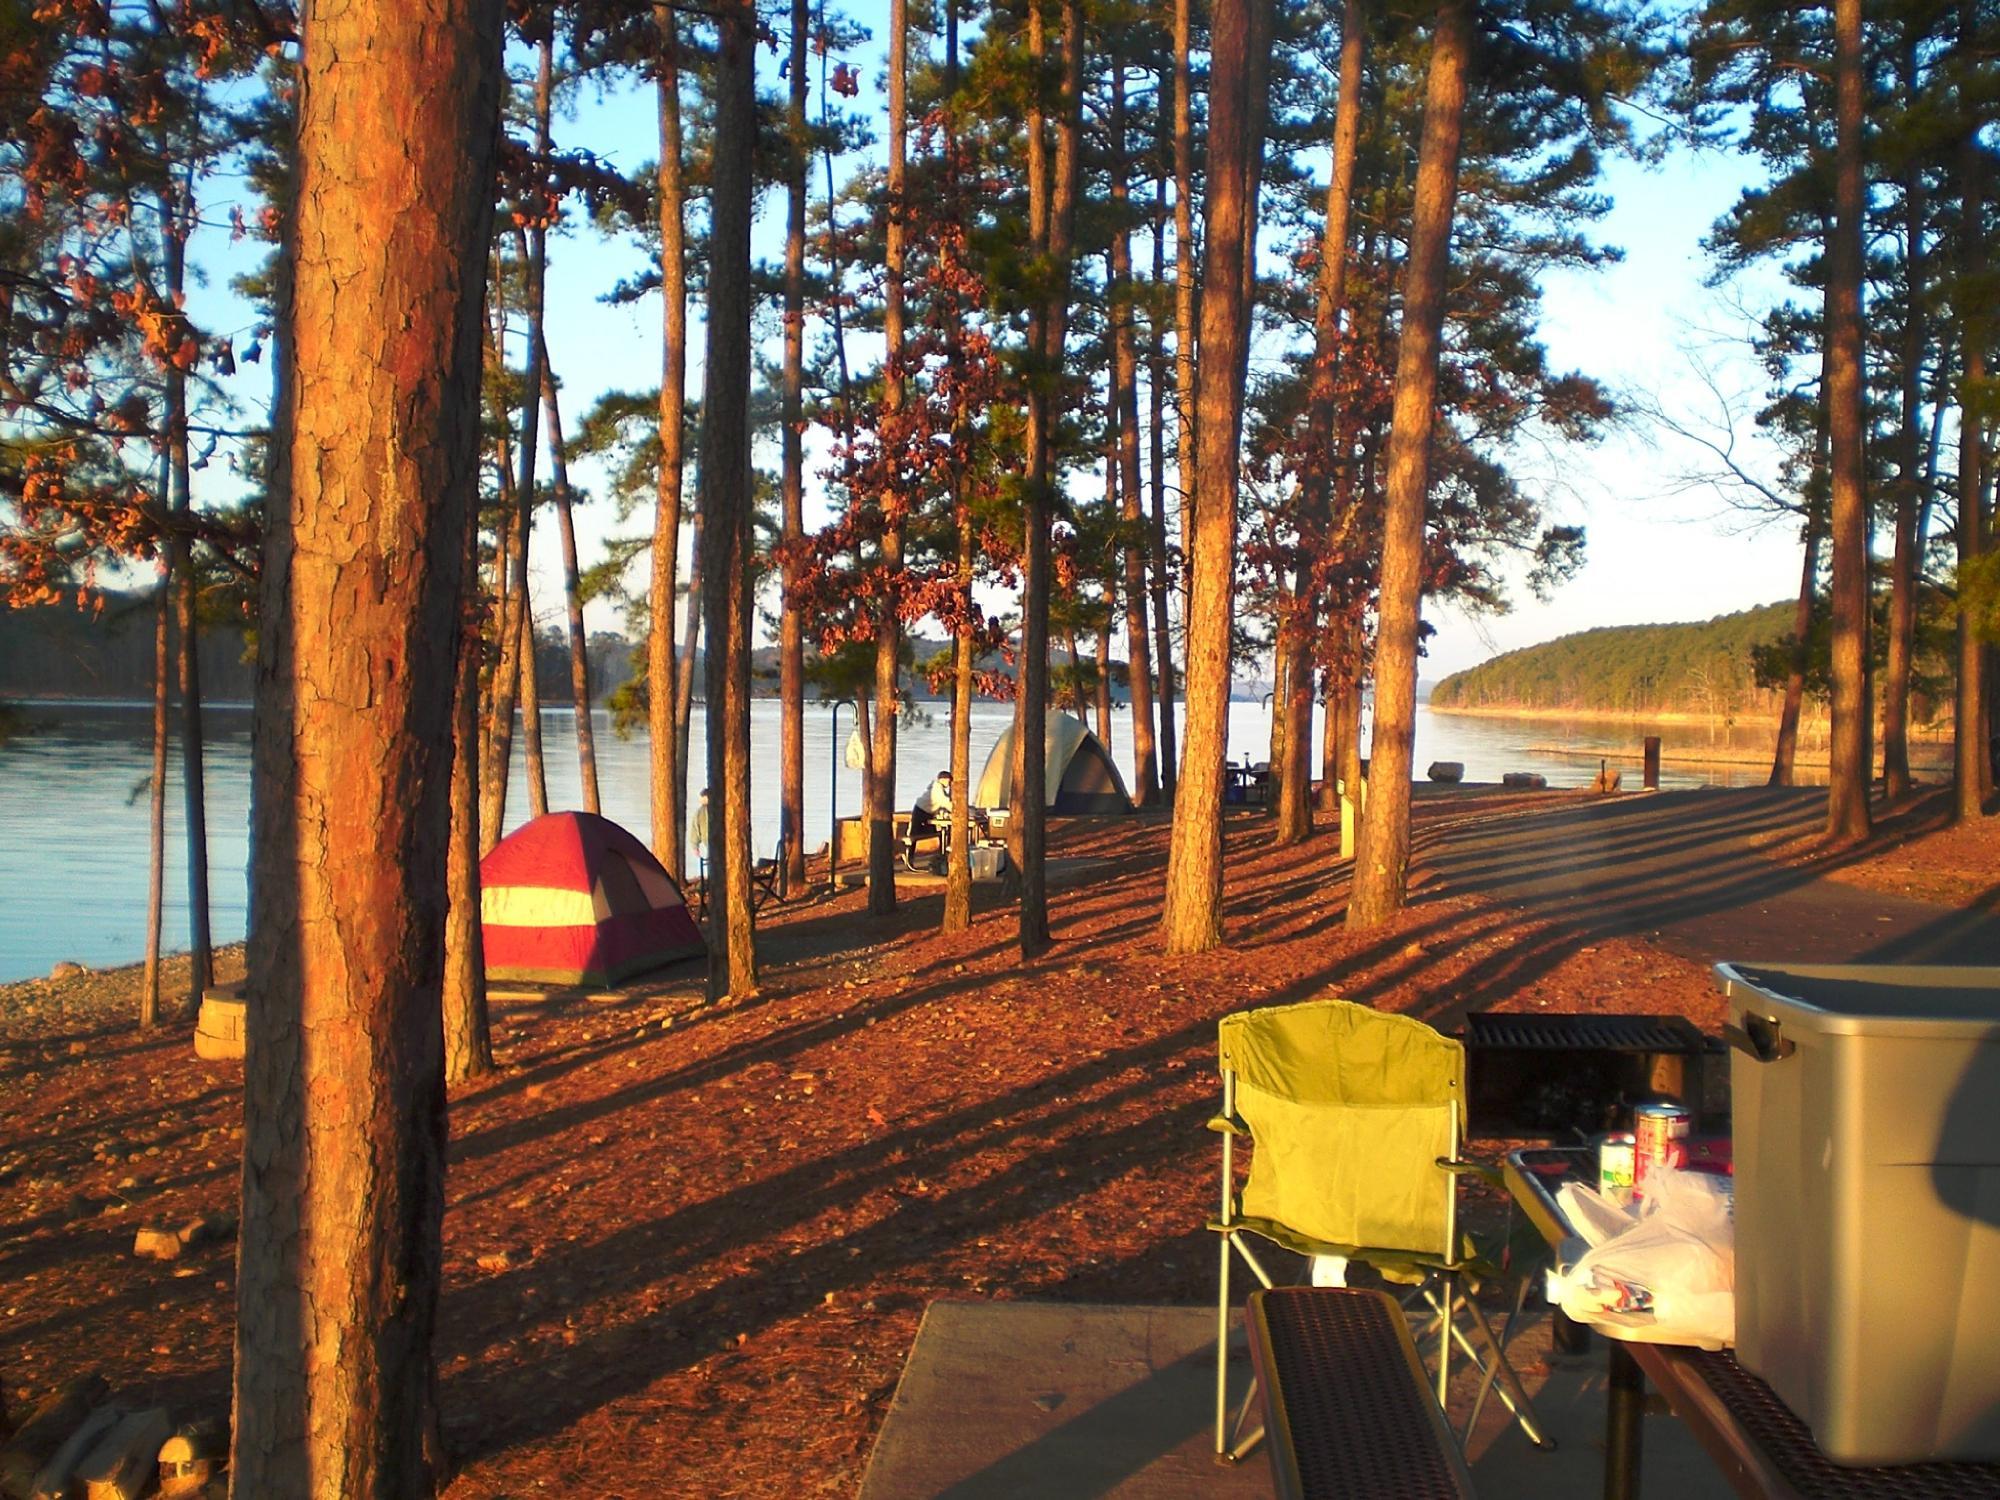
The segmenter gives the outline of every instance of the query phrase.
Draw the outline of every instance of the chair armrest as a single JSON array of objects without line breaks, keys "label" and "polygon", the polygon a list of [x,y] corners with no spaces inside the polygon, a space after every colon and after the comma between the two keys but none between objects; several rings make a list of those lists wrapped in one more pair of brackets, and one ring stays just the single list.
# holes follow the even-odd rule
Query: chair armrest
[{"label": "chair armrest", "polygon": [[1240,1117],[1219,1114],[1206,1121],[1206,1128],[1212,1132],[1247,1139],[1251,1134],[1249,1127]]},{"label": "chair armrest", "polygon": [[1482,1163],[1440,1157],[1436,1159],[1436,1166],[1456,1177],[1473,1176],[1496,1188],[1504,1188],[1504,1180],[1497,1169]]}]

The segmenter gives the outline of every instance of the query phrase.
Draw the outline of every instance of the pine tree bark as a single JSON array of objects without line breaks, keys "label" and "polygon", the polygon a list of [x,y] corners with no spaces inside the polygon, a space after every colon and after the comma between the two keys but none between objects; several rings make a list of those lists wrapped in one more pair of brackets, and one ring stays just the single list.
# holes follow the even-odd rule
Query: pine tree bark
[{"label": "pine tree bark", "polygon": [[647,652],[650,814],[653,852],[677,880],[684,875],[685,753],[677,722],[682,689],[675,643],[679,548],[684,476],[683,433],[685,418],[686,353],[685,188],[679,90],[679,57],[676,15],[670,5],[652,7],[659,47],[656,82],[660,156],[656,173],[663,310],[663,363],[657,426],[660,456],[650,554],[649,613]]},{"label": "pine tree bark", "polygon": [[1111,62],[1111,194],[1114,218],[1112,238],[1109,294],[1113,339],[1113,374],[1117,419],[1122,571],[1135,783],[1132,790],[1136,806],[1153,806],[1160,801],[1160,778],[1154,725],[1153,678],[1147,614],[1146,565],[1150,542],[1141,493],[1137,349],[1133,307],[1136,295],[1131,256],[1124,64],[1115,48]]},{"label": "pine tree bark", "polygon": [[1326,203],[1316,301],[1314,354],[1308,401],[1308,463],[1303,498],[1306,546],[1294,579],[1292,633],[1294,670],[1285,704],[1287,724],[1286,753],[1282,766],[1273,762],[1279,778],[1277,833],[1280,843],[1296,843],[1308,837],[1312,828],[1311,739],[1314,676],[1311,645],[1320,635],[1320,589],[1311,563],[1334,521],[1332,495],[1335,463],[1338,395],[1336,380],[1347,286],[1349,229],[1358,149],[1366,23],[1362,0],[1345,0],[1331,171]]},{"label": "pine tree bark", "polygon": [[574,494],[570,485],[557,382],[544,340],[542,354],[543,390],[563,572],[570,659],[571,691],[579,765],[581,796],[584,810],[594,814],[602,812],[595,749],[587,633],[584,620],[579,561],[573,514]]},{"label": "pine tree bark", "polygon": [[781,486],[784,591],[779,624],[781,728],[781,850],[787,890],[802,889],[806,880],[804,825],[804,627],[794,595],[802,573],[798,551],[803,545],[803,361],[804,357],[806,194],[809,147],[807,116],[809,10],[807,0],[792,0],[789,55],[786,170],[787,230],[784,277]]},{"label": "pine tree bark", "polygon": [[705,670],[707,755],[712,829],[709,868],[709,997],[743,999],[757,992],[751,881],[750,786],[750,526],[752,502],[749,403],[751,371],[753,149],[758,126],[755,86],[756,14],[748,0],[730,0],[719,13],[713,88],[715,132],[712,162],[710,257],[697,485],[704,526],[706,587],[703,608],[709,645]]},{"label": "pine tree bark", "polygon": [[1174,308],[1175,324],[1176,462],[1180,493],[1180,532],[1183,552],[1182,585],[1182,620],[1185,628],[1191,605],[1192,575],[1191,555],[1197,494],[1196,465],[1198,294],[1193,208],[1194,166],[1191,65],[1193,0],[1174,0],[1171,79],[1174,192],[1174,230],[1176,263]]},{"label": "pine tree bark", "polygon": [[[1991,335],[1984,299],[1978,290],[1986,274],[1985,238],[1986,192],[1984,153],[1976,127],[1968,127],[1959,147],[1960,193],[1959,308],[1963,387],[1959,410],[1957,563],[1961,577],[1969,576],[1986,551],[1982,511],[1985,482],[1984,424],[1974,398],[1986,382],[1987,341]],[[1985,648],[1970,612],[1962,607],[1957,618],[1957,672],[1954,718],[1954,811],[1959,820],[1982,817],[1991,789]],[[1973,68],[1979,23],[1977,0],[1960,0],[1959,66]]]},{"label": "pine tree bark", "polygon": [[531,817],[542,817],[549,812],[538,667],[537,633],[531,603],[522,612],[522,634],[518,648],[524,775]]},{"label": "pine tree bark", "polygon": [[[1922,417],[1922,368],[1926,343],[1926,259],[1924,249],[1926,190],[1921,160],[1913,153],[1902,175],[1904,262],[1906,300],[1900,352],[1901,423],[1892,531],[1891,594],[1882,698],[1882,752],[1885,796],[1893,801],[1907,795],[1913,786],[1908,748],[1908,722],[1919,572],[1917,519],[1923,507],[1925,463]],[[1899,72],[1904,102],[1915,104],[1922,80],[1914,27],[1902,50]]]},{"label": "pine tree bark", "polygon": [[1793,662],[1787,676],[1772,769],[1767,786],[1790,787],[1794,781],[1798,733],[1804,694],[1806,658],[1808,654],[1822,534],[1822,509],[1809,494],[1804,531],[1804,553],[1800,586],[1795,607],[1792,635],[1794,642]]},{"label": "pine tree bark", "polygon": [[485,0],[444,0],[428,8],[310,4],[303,10],[296,207],[290,218],[275,461],[265,533],[254,762],[252,883],[260,903],[249,941],[249,992],[231,1492],[234,1497],[337,1495],[409,1500],[434,1495],[443,1477],[432,1344],[441,1269],[445,1112],[440,999],[455,686],[468,512],[478,501],[482,289],[500,92],[501,8]]},{"label": "pine tree bark", "polygon": [[[900,671],[902,638],[903,496],[886,489],[880,498],[880,578],[875,617],[875,702],[873,772],[867,783],[869,839],[869,912],[876,915],[892,914],[896,906],[896,845],[894,826],[896,807],[897,737],[901,705]],[[889,54],[889,144],[887,165],[884,288],[885,369],[883,403],[887,423],[893,428],[904,405],[904,291],[906,224],[908,26],[905,0],[891,0]]]},{"label": "pine tree bark", "polygon": [[159,570],[158,598],[156,602],[151,776],[149,792],[149,870],[146,949],[139,1018],[141,1029],[149,1029],[157,1023],[161,990],[161,958],[164,892],[166,776],[169,732],[169,675],[172,669],[168,631],[173,601],[170,568],[163,558]]},{"label": "pine tree bark", "polygon": [[[457,1084],[488,1074],[494,1069],[485,977],[481,910],[479,802],[479,665],[484,644],[476,611],[466,611],[461,633],[454,704],[443,982],[441,999],[446,1083]],[[467,580],[474,578],[477,562],[477,507],[468,511]]]},{"label": "pine tree bark", "polygon": [[[169,510],[177,519],[170,545],[176,616],[175,626],[179,692],[190,943],[189,988],[183,1005],[194,1015],[212,981],[213,969],[205,795],[205,742],[198,657],[199,631],[197,584],[190,531],[192,513],[187,384],[185,372],[170,362],[165,376],[168,455],[170,478]],[[169,295],[178,304],[185,288],[186,234],[178,227],[166,236],[166,264]],[[181,220],[168,204],[168,223],[178,226]]]},{"label": "pine tree bark", "polygon": [[1438,9],[1428,74],[1409,257],[1404,276],[1403,315],[1392,401],[1375,673],[1375,710],[1368,797],[1360,828],[1347,924],[1358,929],[1379,925],[1401,910],[1406,896],[1417,655],[1430,444],[1436,418],[1435,397],[1471,40],[1470,0],[1443,0]]},{"label": "pine tree bark", "polygon": [[1254,243],[1255,163],[1261,156],[1261,122],[1258,117],[1255,48],[1262,26],[1256,11],[1269,0],[1216,0],[1212,11],[1209,98],[1209,165],[1195,408],[1195,489],[1199,496],[1187,547],[1192,583],[1186,626],[1186,735],[1172,823],[1162,933],[1168,953],[1200,952],[1222,941],[1222,811],[1227,732],[1241,428],[1251,311],[1246,257]]},{"label": "pine tree bark", "polygon": [[[1151,500],[1149,538],[1151,553],[1150,589],[1154,634],[1154,659],[1157,673],[1158,741],[1163,800],[1172,802],[1178,779],[1178,728],[1175,715],[1176,685],[1169,601],[1169,574],[1166,517],[1165,420],[1166,396],[1166,329],[1156,312],[1149,324],[1148,377]],[[1152,284],[1156,291],[1165,285],[1165,226],[1167,215],[1167,181],[1164,174],[1156,179],[1155,214],[1152,230]]]},{"label": "pine tree bark", "polygon": [[1832,705],[1827,833],[1835,841],[1859,840],[1870,833],[1867,659],[1868,602],[1867,501],[1865,492],[1861,290],[1864,234],[1862,25],[1860,0],[1835,0],[1835,220],[1826,250],[1825,359],[1832,488],[1830,530],[1831,553]]},{"label": "pine tree bark", "polygon": [[[1076,202],[1079,189],[1083,35],[1079,0],[1062,0],[1062,68],[1053,163],[1048,160],[1039,90],[1030,106],[1031,237],[1048,265],[1048,296],[1030,318],[1031,365],[1027,423],[1028,474],[1024,488],[1024,535],[1022,654],[1014,756],[1016,769],[1009,843],[1018,839],[1020,882],[1017,936],[1022,957],[1035,957],[1049,945],[1046,882],[1046,748],[1050,582],[1050,527],[1055,482],[1054,408],[1066,341]],[[1047,52],[1040,6],[1029,7],[1030,55],[1038,76]]]},{"label": "pine tree bark", "polygon": [[[515,477],[512,439],[503,432],[498,441],[497,468],[505,534],[501,548],[506,560],[506,586],[498,613],[499,654],[488,702],[487,752],[480,765],[482,780],[480,820],[482,856],[498,842],[504,829],[511,768],[515,716],[521,700],[523,640],[529,629],[528,549],[531,538],[531,511],[525,494]],[[494,366],[504,370],[504,319],[491,335]]]}]

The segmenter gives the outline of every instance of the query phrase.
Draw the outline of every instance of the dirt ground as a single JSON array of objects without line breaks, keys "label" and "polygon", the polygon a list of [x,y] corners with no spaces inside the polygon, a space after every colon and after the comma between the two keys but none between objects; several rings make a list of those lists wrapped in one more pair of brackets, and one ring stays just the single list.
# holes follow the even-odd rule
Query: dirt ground
[{"label": "dirt ground", "polygon": [[[1341,924],[1346,885],[1330,831],[1295,849],[1274,846],[1261,814],[1236,813],[1227,828],[1229,946],[1198,958],[1164,959],[1155,936],[1168,827],[1159,817],[1058,825],[1054,853],[1086,863],[1051,893],[1056,946],[1031,964],[1018,961],[1011,911],[985,893],[972,931],[941,938],[936,894],[871,920],[857,891],[796,901],[763,926],[764,990],[756,999],[703,1007],[692,972],[619,997],[497,1005],[498,1072],[454,1097],[439,1360],[446,1437],[460,1466],[450,1497],[852,1494],[925,1303],[940,1296],[1195,1303],[1212,1296],[1213,1250],[1201,1226],[1213,1195],[1214,1020],[1237,1007],[1336,993],[1450,1024],[1466,1007],[1680,1013],[1713,1030],[1722,1010],[1704,966],[1640,936],[1576,930],[1538,948],[1536,913],[1428,876],[1420,851],[1413,905],[1391,927],[1355,938]],[[0,1387],[16,1412],[85,1368],[185,1416],[227,1410],[234,1254],[226,1242],[162,1264],[132,1257],[135,1229],[234,1208],[239,1147],[241,1066],[196,1062],[184,1023],[141,1036],[132,1026],[136,971],[0,987]],[[1892,817],[1877,849],[1842,854],[1840,878],[1970,904],[1994,901],[2000,819],[1951,830],[1925,804]],[[1462,790],[1418,800],[1421,828],[1519,818],[1530,848],[1535,816],[1576,796]],[[1796,838],[1769,851],[1794,863],[1816,857]]]}]

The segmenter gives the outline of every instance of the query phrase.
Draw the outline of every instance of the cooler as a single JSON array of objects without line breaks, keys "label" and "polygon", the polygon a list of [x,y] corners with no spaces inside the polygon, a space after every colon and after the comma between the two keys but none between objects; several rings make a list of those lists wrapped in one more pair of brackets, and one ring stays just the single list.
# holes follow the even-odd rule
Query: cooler
[{"label": "cooler", "polygon": [[1715,965],[1730,1006],[1735,1177],[1737,1358],[1803,1418],[1827,1458],[1848,1464],[2000,1459],[2000,968],[1738,963]]}]

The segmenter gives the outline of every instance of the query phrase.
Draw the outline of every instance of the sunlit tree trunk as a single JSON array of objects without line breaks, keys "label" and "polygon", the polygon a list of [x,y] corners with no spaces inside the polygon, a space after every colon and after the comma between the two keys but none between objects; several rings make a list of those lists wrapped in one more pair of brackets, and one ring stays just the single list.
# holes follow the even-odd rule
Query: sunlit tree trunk
[{"label": "sunlit tree trunk", "polygon": [[[880,915],[895,911],[896,842],[894,833],[902,635],[901,602],[903,555],[904,496],[893,485],[880,496],[882,530],[878,563],[883,575],[875,622],[875,673],[874,772],[868,783],[869,867],[869,912]],[[889,54],[889,136],[884,281],[885,369],[883,403],[886,420],[892,427],[904,404],[904,288],[906,223],[907,123],[907,0],[891,0]]]},{"label": "sunlit tree trunk", "polygon": [[[479,668],[483,642],[476,612],[466,611],[460,641],[453,715],[453,730],[442,1011],[446,1081],[454,1085],[483,1075],[493,1070],[484,962],[479,859]],[[476,577],[477,509],[469,511],[466,579]]]},{"label": "sunlit tree trunk", "polygon": [[524,775],[531,817],[545,816],[550,809],[547,788],[538,666],[537,632],[531,602],[521,615],[521,637],[518,649]]},{"label": "sunlit tree trunk", "polygon": [[809,10],[807,0],[792,0],[789,45],[786,179],[787,231],[784,278],[784,320],[781,461],[782,538],[787,547],[782,568],[784,587],[779,626],[781,726],[781,800],[786,888],[801,889],[805,881],[804,806],[804,627],[793,595],[801,571],[796,549],[803,545],[804,430],[803,389],[805,294],[806,179],[810,145],[807,116]]},{"label": "sunlit tree trunk", "polygon": [[1863,246],[1863,101],[1861,0],[1834,0],[1836,150],[1835,155],[1835,220],[1826,252],[1825,370],[1832,483],[1831,520],[1832,729],[1829,750],[1828,836],[1838,840],[1862,839],[1870,833],[1867,677],[1868,584],[1867,501],[1865,493],[1861,293]]},{"label": "sunlit tree trunk", "polygon": [[1124,62],[1115,50],[1111,63],[1111,194],[1115,221],[1112,234],[1110,303],[1113,337],[1112,370],[1117,416],[1122,572],[1135,780],[1132,791],[1135,804],[1148,807],[1160,801],[1160,782],[1154,726],[1153,683],[1146,589],[1146,564],[1150,541],[1141,491],[1137,349],[1133,306],[1135,298],[1130,241]]},{"label": "sunlit tree trunk", "polygon": [[686,366],[685,189],[679,91],[679,60],[676,15],[669,5],[652,7],[659,47],[656,87],[660,145],[656,179],[663,307],[663,364],[658,419],[660,457],[651,545],[647,653],[650,812],[653,851],[675,878],[683,876],[685,744],[677,729],[683,690],[675,646],[679,542],[682,504]]},{"label": "sunlit tree trunk", "polygon": [[705,356],[698,461],[698,482],[708,580],[703,605],[709,647],[705,669],[707,755],[712,829],[709,866],[709,996],[743,999],[758,990],[751,894],[749,552],[752,498],[749,405],[753,303],[750,242],[757,107],[755,88],[756,15],[748,0],[729,0],[719,15],[713,90],[715,130]]},{"label": "sunlit tree trunk", "polygon": [[1279,768],[1278,839],[1284,843],[1295,843],[1311,833],[1311,732],[1314,680],[1311,643],[1319,636],[1319,593],[1311,559],[1333,522],[1332,489],[1336,457],[1337,402],[1336,373],[1346,298],[1349,228],[1358,150],[1366,24],[1362,0],[1345,0],[1337,103],[1317,290],[1313,365],[1309,393],[1309,457],[1303,497],[1308,544],[1292,585],[1296,614],[1292,622],[1294,672],[1284,701],[1287,726],[1285,761]]},{"label": "sunlit tree trunk", "polygon": [[1230,679],[1235,550],[1245,367],[1251,320],[1250,277],[1244,261],[1254,243],[1256,161],[1261,157],[1261,124],[1257,108],[1257,38],[1268,30],[1256,13],[1267,0],[1216,0],[1212,11],[1208,185],[1204,216],[1203,294],[1195,393],[1195,489],[1199,496],[1186,546],[1193,579],[1186,628],[1186,735],[1172,825],[1162,930],[1168,953],[1196,952],[1216,947],[1222,939],[1222,805]]},{"label": "sunlit tree trunk", "polygon": [[[526,495],[515,477],[513,440],[503,431],[497,450],[498,485],[502,507],[502,549],[506,562],[506,585],[497,615],[499,650],[488,701],[487,751],[479,769],[482,779],[480,829],[482,854],[491,850],[504,831],[511,767],[515,715],[521,699],[523,642],[529,632],[528,548],[531,538],[531,510]],[[497,326],[492,334],[492,362],[496,372],[505,372],[505,319],[496,311]]]},{"label": "sunlit tree trunk", "polygon": [[1787,675],[1772,770],[1767,784],[1774,787],[1793,785],[1799,725],[1803,705],[1806,658],[1808,653],[1821,542],[1823,508],[1809,493],[1804,531],[1804,554],[1800,586],[1793,618],[1793,660]]},{"label": "sunlit tree trunk", "polygon": [[[973,695],[978,614],[974,591],[977,535],[967,492],[964,457],[965,426],[962,414],[954,423],[951,466],[951,492],[956,551],[955,585],[959,618],[955,632],[950,743],[950,763],[954,792],[947,864],[947,882],[940,930],[950,933],[969,929],[972,918],[971,837],[970,709]],[[955,218],[963,217],[962,166],[958,150],[955,95],[959,84],[958,16],[955,0],[947,0],[945,46],[946,132],[951,174],[949,186]],[[949,336],[953,364],[963,359],[959,328],[953,327]]]},{"label": "sunlit tree trunk", "polygon": [[157,1023],[161,990],[160,968],[164,894],[166,774],[169,731],[169,674],[172,669],[169,642],[169,623],[173,600],[170,569],[163,558],[159,568],[158,596],[156,602],[151,776],[149,791],[149,878],[146,914],[147,932],[139,1021],[143,1030]]},{"label": "sunlit tree trunk", "polygon": [[[1154,657],[1158,688],[1158,743],[1163,797],[1171,802],[1178,780],[1178,728],[1175,715],[1176,679],[1172,650],[1165,479],[1166,330],[1156,311],[1149,323],[1148,378],[1151,500],[1149,537],[1151,552],[1150,590],[1154,633]],[[1152,243],[1152,284],[1156,291],[1165,285],[1165,224],[1167,216],[1167,178],[1157,177]]]},{"label": "sunlit tree trunk", "polygon": [[563,572],[570,658],[570,673],[583,809],[594,814],[601,811],[591,707],[592,700],[586,626],[584,620],[579,561],[573,514],[574,495],[570,485],[558,387],[544,341],[543,352],[543,388]]},{"label": "sunlit tree trunk", "polygon": [[453,729],[468,516],[478,494],[481,303],[500,89],[501,8],[484,0],[443,0],[425,8],[309,2],[303,9],[296,204],[286,234],[290,276],[263,560],[253,798],[252,880],[259,902],[251,939],[230,1492],[240,1500],[319,1495],[428,1500],[444,1480],[432,1345],[440,1278],[446,1132],[441,991]]},{"label": "sunlit tree trunk", "polygon": [[1428,75],[1409,256],[1403,279],[1403,315],[1392,401],[1375,667],[1375,707],[1368,796],[1360,827],[1347,924],[1362,929],[1386,921],[1403,907],[1406,891],[1418,636],[1430,444],[1436,419],[1435,396],[1471,39],[1469,0],[1444,0],[1438,8]]}]

